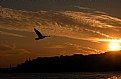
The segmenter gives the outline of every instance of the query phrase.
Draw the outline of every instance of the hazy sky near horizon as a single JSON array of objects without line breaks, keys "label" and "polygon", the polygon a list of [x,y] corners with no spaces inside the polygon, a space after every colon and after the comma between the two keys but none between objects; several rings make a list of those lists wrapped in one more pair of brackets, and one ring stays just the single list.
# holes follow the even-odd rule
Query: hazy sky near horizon
[{"label": "hazy sky near horizon", "polygon": [[[121,38],[121,8],[121,4],[120,6],[121,0],[0,0],[0,66],[3,67],[9,66],[10,64],[15,65],[24,61],[29,58],[33,59],[34,58],[41,56],[51,56],[62,55],[83,54],[90,54],[101,53],[109,50],[108,49],[109,40],[116,39],[120,40]],[[36,35],[33,29],[35,28],[42,32],[42,34],[48,35],[52,36],[51,37],[43,39],[43,40],[36,41],[35,39]]]}]

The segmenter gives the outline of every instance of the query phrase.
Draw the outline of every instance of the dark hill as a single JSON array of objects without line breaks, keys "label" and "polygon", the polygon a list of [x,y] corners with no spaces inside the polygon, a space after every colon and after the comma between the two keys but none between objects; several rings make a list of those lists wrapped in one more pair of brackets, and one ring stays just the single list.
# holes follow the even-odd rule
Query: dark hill
[{"label": "dark hill", "polygon": [[75,54],[71,56],[61,56],[49,57],[45,57],[43,58],[39,57],[36,59],[30,60],[26,60],[24,63],[20,64],[16,67],[5,69],[0,70],[3,72],[74,72],[89,71],[87,72],[94,71],[121,71],[121,51],[110,51],[112,52],[107,52],[100,54],[83,55],[81,54]]}]

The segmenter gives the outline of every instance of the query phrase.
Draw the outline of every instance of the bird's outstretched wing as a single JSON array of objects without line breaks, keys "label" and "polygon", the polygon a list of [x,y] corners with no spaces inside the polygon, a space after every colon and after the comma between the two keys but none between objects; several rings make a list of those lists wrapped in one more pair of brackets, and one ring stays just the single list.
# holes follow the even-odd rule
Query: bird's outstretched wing
[{"label": "bird's outstretched wing", "polygon": [[34,28],[34,30],[38,36],[39,37],[43,36],[42,35],[39,31]]}]

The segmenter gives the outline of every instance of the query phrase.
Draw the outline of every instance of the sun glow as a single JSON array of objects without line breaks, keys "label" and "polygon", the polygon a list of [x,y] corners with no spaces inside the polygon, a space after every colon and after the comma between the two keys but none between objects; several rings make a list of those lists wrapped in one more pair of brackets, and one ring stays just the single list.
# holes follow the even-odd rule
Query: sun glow
[{"label": "sun glow", "polygon": [[109,49],[110,51],[114,51],[121,50],[121,41],[117,40],[113,40],[111,41],[110,41],[109,45]]}]

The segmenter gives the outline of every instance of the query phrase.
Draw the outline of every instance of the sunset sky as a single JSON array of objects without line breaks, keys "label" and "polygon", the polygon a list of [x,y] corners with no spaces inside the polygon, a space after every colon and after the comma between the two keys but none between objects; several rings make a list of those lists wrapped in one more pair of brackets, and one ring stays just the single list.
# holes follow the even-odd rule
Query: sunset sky
[{"label": "sunset sky", "polygon": [[[66,55],[81,54],[87,55],[88,54],[93,54],[102,53],[106,51],[110,51],[110,48],[114,50],[113,45],[119,45],[120,46],[121,40],[121,4],[120,6],[121,0],[0,0],[0,67],[9,67],[10,63],[13,67],[14,66],[25,61],[27,59],[31,58],[31,59],[39,57],[52,56]],[[36,41],[35,39],[37,36],[34,31],[34,28],[38,29],[43,35],[50,35],[51,37]],[[112,42],[119,42],[117,43],[119,44],[115,44]],[[119,49],[120,47],[115,48],[115,49]]]}]

